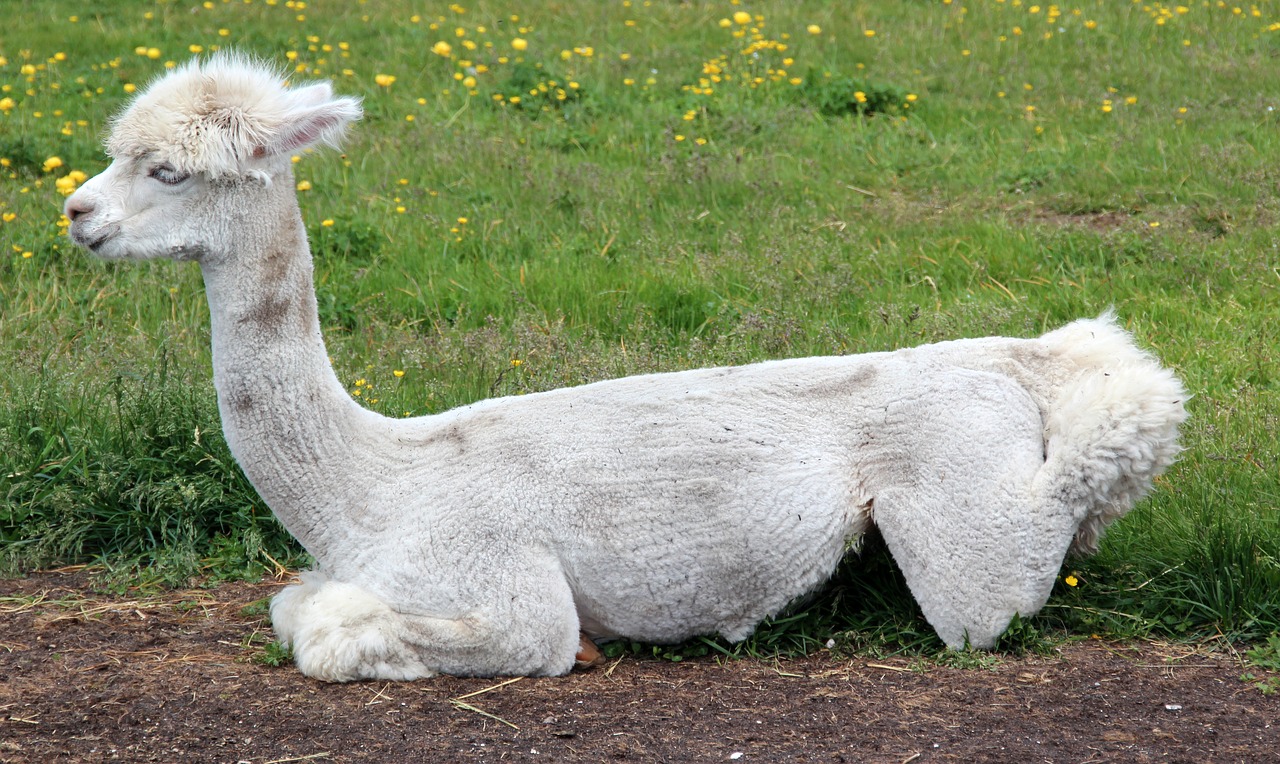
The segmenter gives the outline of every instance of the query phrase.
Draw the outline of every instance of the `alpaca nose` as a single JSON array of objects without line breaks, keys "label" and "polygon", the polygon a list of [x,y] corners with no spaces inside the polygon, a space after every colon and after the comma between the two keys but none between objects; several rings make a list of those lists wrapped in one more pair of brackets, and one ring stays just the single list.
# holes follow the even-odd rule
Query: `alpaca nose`
[{"label": "alpaca nose", "polygon": [[75,221],[78,217],[92,213],[95,209],[93,205],[86,200],[74,196],[66,202],[64,213],[69,220]]}]

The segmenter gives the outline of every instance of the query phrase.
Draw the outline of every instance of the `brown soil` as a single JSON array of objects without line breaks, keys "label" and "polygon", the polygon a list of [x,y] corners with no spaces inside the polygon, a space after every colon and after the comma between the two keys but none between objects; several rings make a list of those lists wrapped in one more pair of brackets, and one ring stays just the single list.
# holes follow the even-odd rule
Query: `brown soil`
[{"label": "brown soil", "polygon": [[274,592],[278,583],[238,584],[134,598],[96,593],[84,572],[54,572],[0,582],[0,762],[396,762],[407,761],[688,762],[1253,762],[1276,761],[1280,745],[1280,696],[1266,696],[1240,677],[1244,670],[1234,656],[1183,646],[1071,644],[1052,657],[992,658],[990,668],[918,667],[905,660],[823,655],[781,662],[695,660],[677,663],[629,658],[563,678],[501,680],[442,677],[410,683],[368,682],[334,686],[306,679],[290,666],[270,667],[254,661],[271,634],[261,608],[244,608]]}]

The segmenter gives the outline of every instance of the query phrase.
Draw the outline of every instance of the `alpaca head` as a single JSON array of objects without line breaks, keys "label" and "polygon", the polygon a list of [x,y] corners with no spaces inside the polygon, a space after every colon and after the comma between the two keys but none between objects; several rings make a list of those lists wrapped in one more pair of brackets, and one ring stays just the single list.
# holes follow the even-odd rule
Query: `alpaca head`
[{"label": "alpaca head", "polygon": [[114,121],[106,145],[113,162],[105,171],[84,184],[65,204],[72,239],[104,258],[198,258],[236,246],[237,227],[251,223],[248,213],[264,209],[263,193],[294,193],[289,181],[291,155],[319,144],[337,145],[348,124],[362,116],[358,98],[334,97],[328,82],[295,88],[287,87],[280,72],[267,65],[236,54],[221,54],[204,61],[194,60],[166,75],[138,95]]}]

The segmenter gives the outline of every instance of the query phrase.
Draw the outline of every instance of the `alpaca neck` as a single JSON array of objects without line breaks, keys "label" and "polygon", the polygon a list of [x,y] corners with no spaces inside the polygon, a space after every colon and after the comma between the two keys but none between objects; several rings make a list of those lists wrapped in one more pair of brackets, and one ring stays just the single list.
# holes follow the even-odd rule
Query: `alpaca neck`
[{"label": "alpaca neck", "polygon": [[[321,332],[314,289],[312,260],[289,172],[273,186],[254,195],[253,206],[234,216],[236,249],[221,256],[207,256],[200,261],[210,309],[214,379],[224,432],[233,455],[256,490],[284,525],[322,565],[334,543],[352,533],[368,472],[361,469],[357,441],[379,427],[382,418],[361,408],[348,395],[332,369]],[[245,222],[259,221],[261,230]]]}]

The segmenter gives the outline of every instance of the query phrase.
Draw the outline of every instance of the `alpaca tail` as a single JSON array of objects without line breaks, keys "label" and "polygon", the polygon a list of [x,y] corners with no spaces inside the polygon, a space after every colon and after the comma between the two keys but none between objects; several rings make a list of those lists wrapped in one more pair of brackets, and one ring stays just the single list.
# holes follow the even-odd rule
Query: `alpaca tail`
[{"label": "alpaca tail", "polygon": [[1153,479],[1164,471],[1179,455],[1178,429],[1187,416],[1184,405],[1187,395],[1180,381],[1148,353],[1138,348],[1129,334],[1118,326],[1110,311],[1097,319],[1080,320],[1040,337],[1050,355],[1067,368],[1069,376],[1052,397],[1045,412],[1045,464],[1036,477],[1035,492],[1051,502],[1069,508],[1080,523],[1070,549],[1075,554],[1095,553],[1104,528],[1127,512],[1150,489]]}]

